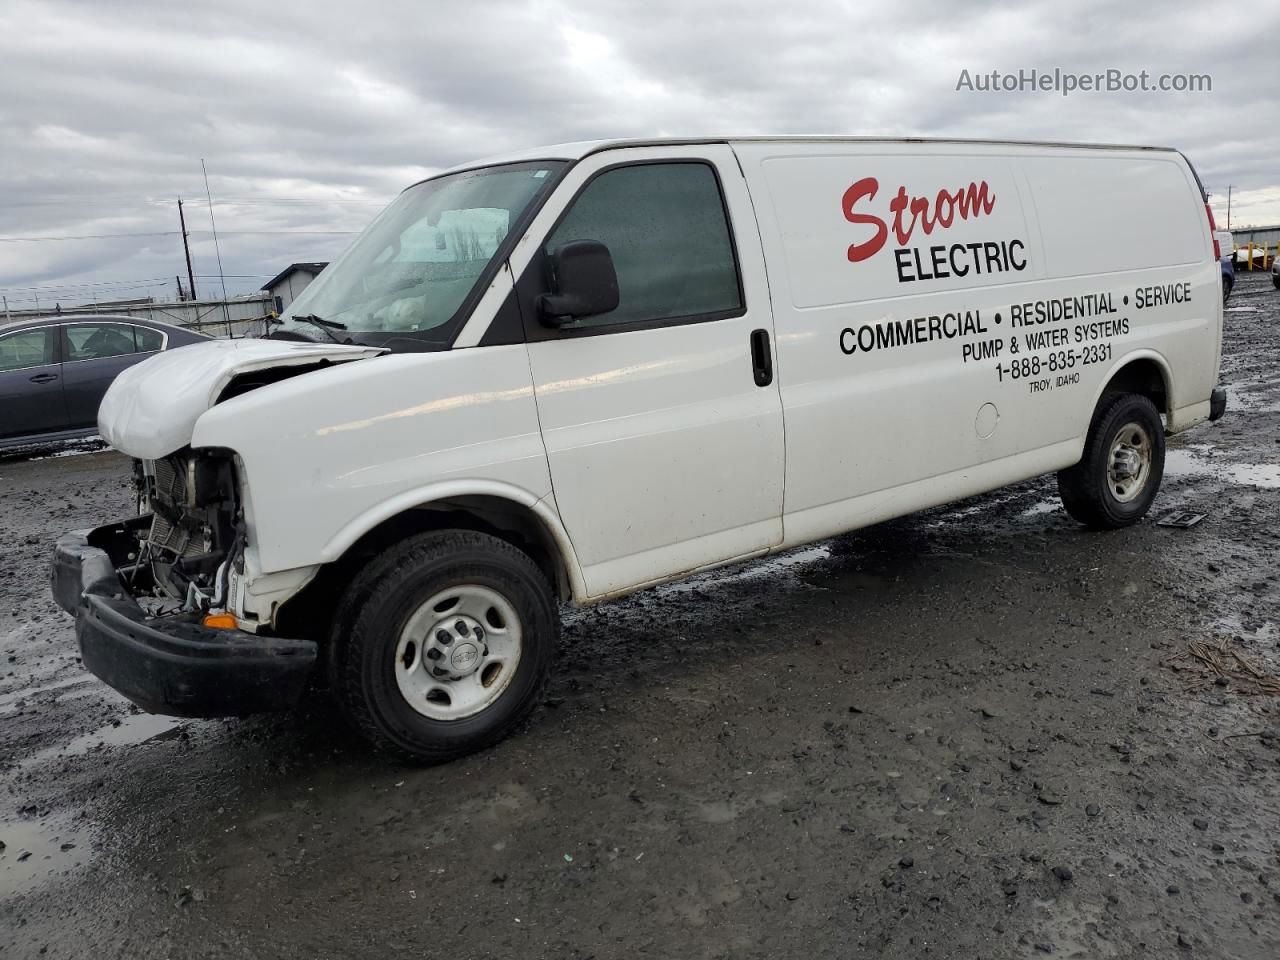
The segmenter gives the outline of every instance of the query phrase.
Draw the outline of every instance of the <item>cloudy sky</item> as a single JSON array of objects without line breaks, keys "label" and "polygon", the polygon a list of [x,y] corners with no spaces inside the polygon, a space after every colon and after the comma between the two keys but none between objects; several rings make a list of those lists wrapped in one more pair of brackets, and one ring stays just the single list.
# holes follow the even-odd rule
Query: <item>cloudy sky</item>
[{"label": "cloudy sky", "polygon": [[[213,0],[191,5],[162,0],[2,0],[0,18],[0,289],[14,308],[174,293],[174,275],[185,274],[174,199],[185,198],[201,295],[221,291],[200,159],[206,161],[228,293],[253,290],[291,261],[330,260],[398,189],[444,166],[527,146],[596,137],[784,133],[1032,138],[1164,144],[1180,147],[1196,165],[1223,223],[1228,185],[1234,186],[1232,225],[1280,222],[1280,104],[1275,67],[1280,6],[1164,2],[1158,5],[1048,0],[997,6],[916,0],[910,4],[665,0],[430,0],[351,3]],[[983,93],[956,90],[959,75],[1055,68],[1084,74],[1105,71],[1210,74],[1212,93]]]}]

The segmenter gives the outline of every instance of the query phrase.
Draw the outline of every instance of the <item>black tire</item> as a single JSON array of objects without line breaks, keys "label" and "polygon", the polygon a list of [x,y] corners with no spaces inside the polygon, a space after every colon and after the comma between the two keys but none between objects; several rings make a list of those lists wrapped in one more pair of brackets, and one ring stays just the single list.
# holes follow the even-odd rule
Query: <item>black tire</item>
[{"label": "black tire", "polygon": [[1230,276],[1223,276],[1223,304],[1225,306],[1232,292],[1234,281]]},{"label": "black tire", "polygon": [[[1103,397],[1095,413],[1087,436],[1082,459],[1078,464],[1058,473],[1059,493],[1065,509],[1075,519],[1093,529],[1118,529],[1135,523],[1147,513],[1158,491],[1162,479],[1165,456],[1164,430],[1158,410],[1149,398],[1134,394],[1112,394]],[[1113,488],[1110,472],[1112,451],[1119,433],[1135,425],[1145,432],[1150,441],[1150,456],[1146,474],[1137,490],[1131,492],[1131,499],[1122,500]]]},{"label": "black tire", "polygon": [[1273,274],[1273,285],[1278,289],[1280,289],[1280,276]]},{"label": "black tire", "polygon": [[[529,556],[501,539],[475,531],[451,530],[414,536],[386,550],[351,584],[335,616],[331,670],[332,690],[349,721],[380,751],[410,763],[442,763],[488,747],[515,731],[543,697],[561,632],[558,609],[545,576]],[[522,636],[521,653],[513,675],[497,699],[479,712],[461,719],[444,720],[427,717],[412,707],[396,683],[396,650],[402,631],[414,612],[439,592],[462,584],[473,584],[499,593],[517,613]]]}]

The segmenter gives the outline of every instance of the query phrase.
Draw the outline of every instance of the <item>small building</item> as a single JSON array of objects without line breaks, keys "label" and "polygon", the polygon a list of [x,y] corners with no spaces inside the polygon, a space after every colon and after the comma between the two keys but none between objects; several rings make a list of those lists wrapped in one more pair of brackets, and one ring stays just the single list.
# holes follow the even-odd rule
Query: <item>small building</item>
[{"label": "small building", "polygon": [[327,262],[305,262],[303,263],[292,263],[261,288],[273,298],[276,305],[276,312],[283,312],[293,301],[319,274],[327,266]]},{"label": "small building", "polygon": [[[1280,256],[1280,225],[1238,228],[1231,230],[1234,252],[1224,250],[1224,255],[1231,255],[1235,270],[1260,269],[1269,269],[1273,259]],[[1249,263],[1251,255],[1253,261],[1252,268]]]},{"label": "small building", "polygon": [[1280,225],[1235,228],[1231,231],[1236,249],[1245,248],[1251,243],[1256,247],[1266,247],[1274,254],[1276,250],[1277,243],[1280,243]]}]

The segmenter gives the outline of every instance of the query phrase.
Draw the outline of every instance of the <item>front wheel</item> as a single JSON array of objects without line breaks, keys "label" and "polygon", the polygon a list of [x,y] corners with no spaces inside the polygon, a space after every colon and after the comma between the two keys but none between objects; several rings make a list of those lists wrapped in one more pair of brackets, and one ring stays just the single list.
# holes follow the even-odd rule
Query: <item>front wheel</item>
[{"label": "front wheel", "polygon": [[1227,276],[1223,276],[1223,304],[1225,306],[1232,292],[1234,282],[1232,277]]},{"label": "front wheel", "polygon": [[352,585],[342,622],[349,624],[346,637],[336,637],[335,692],[346,715],[375,747],[404,760],[431,763],[451,760],[489,746],[515,730],[535,706],[548,679],[559,636],[558,610],[545,576],[528,556],[504,540],[479,532],[457,530],[419,535],[390,548]]},{"label": "front wheel", "polygon": [[1148,512],[1161,484],[1165,457],[1165,438],[1159,412],[1151,400],[1135,393],[1106,396],[1100,403],[1090,427],[1081,462],[1058,473],[1059,492],[1066,511],[1078,521],[1094,529],[1114,529],[1134,524]]}]

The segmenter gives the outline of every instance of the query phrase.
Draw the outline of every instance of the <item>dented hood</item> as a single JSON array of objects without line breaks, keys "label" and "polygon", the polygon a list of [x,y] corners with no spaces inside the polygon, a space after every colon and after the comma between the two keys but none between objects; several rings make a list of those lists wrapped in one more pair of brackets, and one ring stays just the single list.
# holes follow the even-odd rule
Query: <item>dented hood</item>
[{"label": "dented hood", "polygon": [[166,456],[189,443],[197,419],[213,405],[231,380],[240,374],[274,368],[314,364],[326,360],[336,363],[370,358],[386,351],[380,348],[353,345],[250,339],[214,340],[162,352],[123,371],[110,386],[99,408],[99,435],[116,449],[140,459],[155,459]]}]

